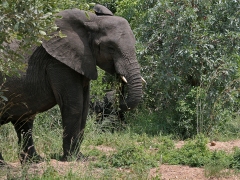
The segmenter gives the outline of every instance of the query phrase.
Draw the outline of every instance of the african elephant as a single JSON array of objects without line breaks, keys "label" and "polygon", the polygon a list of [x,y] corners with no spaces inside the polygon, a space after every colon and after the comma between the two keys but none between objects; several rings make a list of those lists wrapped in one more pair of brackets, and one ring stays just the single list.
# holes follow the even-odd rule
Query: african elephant
[{"label": "african elephant", "polygon": [[0,166],[7,164],[3,161],[3,159],[2,154],[0,152]]},{"label": "african elephant", "polygon": [[[18,137],[19,146],[22,144],[21,162],[28,160],[33,160],[37,162],[42,160],[35,149],[32,137],[32,131],[34,118],[36,114],[47,110],[58,104],[60,108],[62,118],[63,134],[63,154],[59,160],[66,161],[72,156],[81,158],[80,148],[89,107],[89,81],[97,79],[97,66],[111,74],[121,76],[127,83],[127,97],[120,102],[120,109],[124,111],[135,108],[140,101],[142,94],[142,78],[140,74],[140,67],[136,57],[135,48],[135,39],[128,22],[123,18],[113,15],[112,12],[105,7],[100,5],[95,5],[94,10],[96,14],[77,9],[70,9],[62,11],[59,13],[55,22],[58,28],[57,32],[53,35],[51,39],[45,41],[33,51],[32,55],[27,60],[28,65],[26,72],[19,77],[8,77],[3,82],[3,76],[0,76],[0,84],[3,84],[2,89],[6,89],[5,94],[9,101],[1,109],[5,108],[0,119],[0,125],[10,122],[13,124]],[[60,31],[63,36],[58,35]],[[0,156],[2,161],[4,159]]]},{"label": "african elephant", "polygon": [[[116,90],[112,90],[106,92],[102,100],[94,100],[96,99],[90,100],[90,110],[96,114],[96,120],[98,124],[102,124],[105,118],[111,121],[112,123],[113,126],[116,120],[118,122],[117,124],[125,124],[124,111],[118,109],[118,102],[121,98],[117,96],[123,96],[121,95],[123,94],[117,95]],[[114,131],[114,128],[112,128],[112,131]]]}]

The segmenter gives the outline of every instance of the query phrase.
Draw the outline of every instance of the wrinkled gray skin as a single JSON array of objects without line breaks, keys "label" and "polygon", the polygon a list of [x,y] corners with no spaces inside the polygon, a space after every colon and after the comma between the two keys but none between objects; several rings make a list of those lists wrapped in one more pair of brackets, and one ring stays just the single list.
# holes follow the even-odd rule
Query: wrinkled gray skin
[{"label": "wrinkled gray skin", "polygon": [[[23,143],[22,148],[21,161],[32,160],[37,162],[42,160],[35,149],[32,137],[33,122],[36,114],[47,110],[58,104],[60,108],[62,117],[63,133],[63,155],[60,160],[65,161],[72,155],[81,156],[80,149],[80,145],[84,131],[89,104],[89,81],[97,79],[97,74],[96,65],[110,74],[124,75],[128,82],[127,87],[127,97],[120,103],[120,107],[123,111],[135,108],[141,99],[142,93],[142,85],[140,73],[140,68],[136,58],[135,49],[135,40],[131,29],[127,21],[123,18],[111,15],[105,7],[98,5],[95,8],[96,14],[88,12],[88,17],[85,12],[77,9],[66,10],[59,13],[62,18],[56,20],[56,24],[66,37],[62,38],[58,36],[46,41],[33,52],[28,60],[28,67],[25,74],[20,77],[12,77],[7,79],[2,88],[7,90],[4,95],[9,99],[5,107],[0,107],[4,112],[0,120],[0,125],[11,122],[14,126],[17,133],[19,145]],[[3,84],[3,79],[0,75],[0,84]],[[104,11],[109,13],[104,16]],[[0,153],[1,161],[3,159]]]}]

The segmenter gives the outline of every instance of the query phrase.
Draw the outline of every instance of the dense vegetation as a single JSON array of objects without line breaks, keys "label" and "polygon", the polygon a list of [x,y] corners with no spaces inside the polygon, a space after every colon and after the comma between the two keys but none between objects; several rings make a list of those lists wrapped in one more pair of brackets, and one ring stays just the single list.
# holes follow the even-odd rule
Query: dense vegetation
[{"label": "dense vegetation", "polygon": [[[128,20],[136,37],[137,55],[142,68],[142,74],[148,83],[144,88],[144,94],[142,102],[134,112],[125,113],[128,122],[126,130],[109,135],[108,133],[101,133],[90,116],[85,140],[83,145],[83,149],[92,145],[107,145],[118,149],[108,156],[95,149],[84,151],[91,156],[97,156],[99,161],[91,164],[91,166],[105,169],[108,176],[102,177],[111,177],[112,173],[116,173],[112,168],[133,168],[135,179],[135,173],[142,177],[146,168],[155,167],[162,156],[161,163],[180,164],[185,164],[193,166],[216,166],[221,164],[223,168],[232,168],[239,169],[240,152],[237,148],[231,155],[223,152],[211,152],[207,150],[205,145],[207,140],[201,134],[215,140],[219,139],[240,138],[239,96],[240,74],[239,68],[240,64],[240,2],[235,0],[147,0],[100,0],[96,2],[106,6],[117,15],[122,16]],[[53,14],[62,9],[75,7],[87,10],[92,8],[88,5],[93,1],[87,0],[68,0],[64,1],[50,0],[46,1],[40,0],[29,0],[23,1],[3,0],[0,5],[0,11],[4,13],[0,20],[0,70],[6,74],[10,74],[26,67],[21,61],[21,52],[34,43],[40,43],[42,38],[48,38],[46,34],[55,28],[53,24]],[[56,108],[46,113],[38,115],[39,120],[35,127],[37,136],[36,140],[37,145],[42,147],[41,151],[49,157],[48,153],[61,152],[61,139],[56,139],[61,136],[59,110]],[[113,86],[102,82],[105,75],[102,71],[98,80],[92,83],[92,93],[102,98],[100,91]],[[3,42],[9,42],[13,39],[25,40],[23,46],[16,52],[5,46]],[[172,139],[180,138],[184,139],[196,137],[180,150],[175,148]],[[8,126],[0,128],[0,144],[9,137],[13,139]],[[16,156],[8,152],[6,144],[4,151],[9,161],[17,160]],[[55,141],[51,146],[51,151],[45,144]],[[154,153],[149,150],[150,146],[158,150]],[[50,174],[57,173],[49,169]],[[4,101],[4,94],[0,94]],[[146,154],[147,150],[151,156]],[[15,145],[10,145],[17,149]]]},{"label": "dense vegetation", "polygon": [[155,123],[154,126],[158,126],[160,130],[176,134],[184,138],[190,137],[200,132],[206,134],[216,133],[224,128],[227,122],[233,120],[238,116],[239,106],[239,71],[238,69],[240,61],[239,51],[240,43],[240,27],[239,23],[240,19],[239,2],[235,1],[171,1],[167,0],[157,1],[143,1],[137,0],[133,2],[125,0],[119,3],[117,12],[127,18],[133,26],[137,41],[138,56],[142,67],[142,72],[148,83],[145,89],[144,100],[142,106],[148,110],[142,113],[149,113]]}]

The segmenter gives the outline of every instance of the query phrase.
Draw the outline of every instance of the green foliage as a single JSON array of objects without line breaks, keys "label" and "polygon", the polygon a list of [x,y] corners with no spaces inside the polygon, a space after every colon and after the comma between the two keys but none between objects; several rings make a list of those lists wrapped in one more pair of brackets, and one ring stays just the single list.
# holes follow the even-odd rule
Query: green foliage
[{"label": "green foliage", "polygon": [[[51,109],[43,113],[41,113],[36,116],[36,120],[34,122],[34,127],[33,131],[34,137],[33,135],[34,141],[36,146],[44,152],[45,152],[46,156],[46,160],[48,160],[54,157],[54,158],[58,158],[61,156],[62,152],[62,141],[63,131],[62,126],[61,113],[58,106],[56,106]],[[47,131],[48,133],[45,132]]]},{"label": "green foliage", "polygon": [[154,5],[159,1],[157,0],[150,0],[146,1],[142,0],[116,0],[117,6],[117,12],[116,14],[125,18],[126,18],[131,25],[131,27],[135,30],[136,34],[138,32],[138,28],[140,24],[145,23],[144,21],[143,23],[143,17],[148,13],[148,9],[150,9],[154,7]]},{"label": "green foliage", "polygon": [[130,126],[132,131],[135,133],[141,134],[145,133],[149,135],[155,135],[162,134],[166,135],[171,133],[172,132],[171,129],[172,128],[170,123],[166,120],[163,120],[159,114],[158,112],[149,112],[149,110],[144,109],[141,111],[135,110],[133,113],[132,111],[125,114],[126,121],[128,122],[128,126]]},{"label": "green foliage", "polygon": [[175,145],[173,140],[169,137],[162,137],[158,140],[162,143],[156,144],[158,145],[154,147],[158,149],[158,153],[161,154],[167,154],[169,150],[170,151],[175,149]]},{"label": "green foliage", "polygon": [[[44,172],[41,178],[41,179],[52,178],[55,180],[60,179],[58,176],[58,174],[57,170],[56,170],[51,166],[49,166]],[[33,179],[39,179],[35,177],[34,177]]]},{"label": "green foliage", "polygon": [[98,79],[94,81],[91,81],[91,100],[93,101],[98,100],[102,101],[104,96],[105,96],[105,92],[110,89],[111,89],[110,84],[105,82],[105,73],[104,71],[97,67],[98,73]]},{"label": "green foliage", "polygon": [[27,0],[23,1],[7,0],[3,0],[0,4],[1,17],[0,20],[0,71],[8,75],[19,73],[19,69],[21,70],[25,70],[25,64],[23,63],[24,57],[32,52],[28,52],[35,44],[39,45],[43,39],[47,39],[49,35],[53,31],[57,28],[54,23],[55,18],[54,14],[64,9],[71,8],[78,8],[87,10],[91,7],[84,1],[74,1],[70,0],[64,1],[50,0],[46,1],[42,0]]},{"label": "green foliage", "polygon": [[230,167],[231,159],[232,159],[231,155],[226,154],[226,152],[222,151],[215,151],[211,154],[211,158],[208,161],[204,166],[205,172],[205,176],[208,177],[218,177],[223,176],[228,174],[226,173],[230,173],[226,170]]},{"label": "green foliage", "polygon": [[211,155],[211,153],[209,149],[207,149],[206,142],[207,144],[207,139],[203,136],[199,135],[195,140],[190,140],[186,142],[182,148],[174,150],[168,154],[168,153],[164,156],[163,157],[163,162],[167,162],[171,164],[180,164],[187,165],[195,167],[200,167],[204,165],[210,157]]},{"label": "green foliage", "polygon": [[206,145],[209,140],[202,135],[198,135],[196,138],[187,140],[183,146],[179,149],[173,148],[172,143],[169,139],[164,140],[158,147],[157,153],[162,156],[162,163],[188,165],[194,167],[204,167],[206,176],[219,176],[221,171],[222,171],[226,174],[225,170],[230,168],[237,169],[239,168],[239,148],[236,148],[234,152],[229,154],[224,151],[210,151]]},{"label": "green foliage", "polygon": [[230,167],[236,169],[240,170],[240,148],[238,148],[236,147],[233,154],[230,165]]},{"label": "green foliage", "polygon": [[184,100],[181,100],[177,101],[176,106],[177,104],[176,110],[178,113],[179,119],[173,122],[177,128],[176,130],[178,134],[185,138],[194,135],[196,135],[198,130],[199,130],[198,125],[199,127],[198,121],[197,123],[198,118],[196,115],[196,110],[195,112],[196,106],[196,99],[198,91],[198,88],[192,88],[188,94],[186,96]]},{"label": "green foliage", "polygon": [[[16,73],[17,69],[22,69],[26,68],[22,62],[23,54],[27,54],[24,52],[33,45],[41,42],[41,39],[46,38],[46,28],[49,27],[55,28],[53,24],[54,20],[53,13],[57,12],[54,6],[55,1],[49,1],[33,0],[21,1],[5,0],[1,2],[0,7],[1,13],[0,26],[1,30],[0,35],[0,62],[1,72],[8,74]],[[16,43],[9,47],[7,44],[17,40],[20,43]],[[49,28],[49,32],[53,29]],[[17,45],[20,44],[20,47]]]},{"label": "green foliage", "polygon": [[[7,124],[5,125],[0,127],[0,142],[1,146],[0,147],[0,152],[2,153],[4,158],[9,160],[10,161],[14,161],[18,160],[18,156],[17,155],[18,151],[17,140],[17,136],[15,132],[14,134],[14,128],[11,124]],[[8,150],[11,149],[11,151]]]},{"label": "green foliage", "polygon": [[137,51],[140,62],[142,66],[142,74],[148,83],[145,89],[144,103],[147,103],[143,108],[148,108],[150,112],[158,111],[163,121],[170,121],[180,135],[184,138],[193,136],[200,132],[208,134],[221,123],[225,121],[238,110],[236,108],[239,104],[238,96],[239,90],[239,61],[240,57],[239,50],[240,43],[239,2],[234,0],[226,1],[194,1],[190,0],[182,1],[163,0],[157,1],[150,1],[136,0],[134,1],[124,0],[118,1],[118,14],[123,16],[129,20],[136,36],[137,42]]},{"label": "green foliage", "polygon": [[150,157],[148,157],[142,148],[138,147],[136,147],[132,146],[127,148],[121,149],[119,151],[108,158],[108,162],[114,167],[128,167],[133,165],[142,164],[148,165],[151,167],[155,166],[154,165],[151,161]]}]

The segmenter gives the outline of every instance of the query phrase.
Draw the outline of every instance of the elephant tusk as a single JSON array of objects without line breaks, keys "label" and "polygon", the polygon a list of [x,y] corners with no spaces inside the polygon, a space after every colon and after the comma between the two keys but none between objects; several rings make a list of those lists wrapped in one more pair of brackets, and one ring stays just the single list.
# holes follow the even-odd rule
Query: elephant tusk
[{"label": "elephant tusk", "polygon": [[127,83],[127,81],[125,77],[123,76],[121,76],[122,80],[126,83]]},{"label": "elephant tusk", "polygon": [[143,77],[141,77],[141,79],[143,83],[147,84],[147,83]]}]

